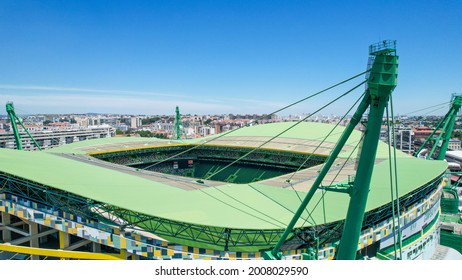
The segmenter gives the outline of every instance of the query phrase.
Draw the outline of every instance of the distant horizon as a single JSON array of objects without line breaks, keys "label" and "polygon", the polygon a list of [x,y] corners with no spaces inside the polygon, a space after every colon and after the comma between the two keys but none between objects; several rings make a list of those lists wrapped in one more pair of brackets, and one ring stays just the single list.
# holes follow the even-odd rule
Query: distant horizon
[{"label": "distant horizon", "polygon": [[[86,113],[46,113],[24,114],[16,114],[19,116],[29,116],[52,115],[60,116],[71,115],[83,115],[87,116],[96,115],[103,115],[126,116],[144,116],[148,117],[153,116],[175,117],[175,111],[171,114],[143,114],[121,113],[107,113],[89,112]],[[190,113],[186,114],[180,113],[181,116],[222,116],[226,115],[241,116],[246,116],[253,115],[262,116],[267,114],[247,113],[225,113],[211,114],[213,113],[205,114],[192,114]],[[395,116],[400,117],[441,117],[445,114],[437,115],[433,114],[425,115],[413,115],[399,114],[395,114]],[[296,114],[282,115],[276,114],[277,118],[292,117],[298,117],[310,115],[310,113],[303,113],[301,114]],[[317,117],[341,117],[344,115],[334,114],[313,114],[310,118]],[[0,117],[3,118],[8,117],[8,114],[0,114]],[[354,114],[348,114],[347,117],[352,117]],[[458,119],[462,117],[462,115],[458,115]],[[366,115],[367,113],[363,114]]]}]

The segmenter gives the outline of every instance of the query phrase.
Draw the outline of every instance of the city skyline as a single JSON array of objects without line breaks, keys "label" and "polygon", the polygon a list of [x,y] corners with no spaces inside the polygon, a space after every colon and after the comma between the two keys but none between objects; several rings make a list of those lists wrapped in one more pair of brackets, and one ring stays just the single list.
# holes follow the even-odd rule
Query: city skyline
[{"label": "city skyline", "polygon": [[[30,1],[19,4],[15,1],[1,1],[0,6],[0,33],[4,43],[0,45],[0,56],[3,65],[0,69],[0,105],[12,100],[19,114],[70,113],[103,113],[153,115],[172,114],[176,105],[180,106],[183,114],[224,114],[269,113],[284,106],[365,70],[368,56],[367,49],[369,45],[385,39],[396,39],[400,66],[394,100],[395,114],[403,114],[450,100],[452,92],[462,92],[460,79],[462,58],[458,53],[462,45],[459,28],[462,24],[458,14],[462,3],[455,1],[440,1],[344,2],[312,3],[305,1],[272,1],[270,6],[266,1],[239,2],[231,1],[177,1],[165,2],[151,1],[131,3],[120,1],[84,1],[74,2]],[[280,114],[287,115],[313,112],[333,98],[360,82],[356,81]],[[319,113],[327,115],[344,113],[362,93],[358,89],[353,95]],[[434,114],[445,114],[447,106]]]}]

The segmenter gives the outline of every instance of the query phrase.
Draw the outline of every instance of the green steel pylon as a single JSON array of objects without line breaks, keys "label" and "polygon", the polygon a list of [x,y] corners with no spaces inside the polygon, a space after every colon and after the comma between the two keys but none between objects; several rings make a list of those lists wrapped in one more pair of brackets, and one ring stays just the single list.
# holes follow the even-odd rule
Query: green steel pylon
[{"label": "green steel pylon", "polygon": [[175,138],[176,140],[180,140],[181,138],[181,118],[179,108],[177,105],[176,108],[175,112],[176,112],[174,127],[174,133],[176,133]]},{"label": "green steel pylon", "polygon": [[[282,255],[280,249],[315,193],[354,129],[361,119],[365,111],[370,108],[363,146],[353,186],[345,190],[351,197],[337,259],[355,259],[358,246],[358,242],[363,220],[377,148],[380,135],[380,131],[384,110],[388,102],[390,94],[396,86],[397,81],[398,57],[396,53],[396,41],[384,41],[369,47],[369,53],[373,61],[368,79],[368,88],[364,97],[331,153],[330,157],[326,161],[318,176],[276,245],[271,251],[264,252],[263,257],[267,259],[281,259]],[[325,190],[330,190],[324,187]]]},{"label": "green steel pylon", "polygon": [[368,89],[366,94],[369,95],[370,101],[369,112],[362,150],[359,156],[359,161],[354,183],[350,195],[350,201],[343,231],[338,250],[337,259],[350,260],[355,259],[358,248],[358,242],[364,217],[370,186],[371,179],[380,135],[380,131],[385,108],[388,104],[389,98],[397,83],[398,59],[396,52],[395,42],[385,42],[370,47],[370,55],[375,56],[368,80]]},{"label": "green steel pylon", "polygon": [[11,125],[15,139],[16,145],[18,150],[23,150],[22,141],[21,142],[21,137],[17,128],[16,121],[20,124],[31,139],[37,148],[41,151],[41,149],[39,145],[33,137],[25,127],[22,122],[16,114],[14,108],[13,103],[9,101],[6,105],[6,110],[11,122]]},{"label": "green steel pylon", "polygon": [[8,115],[10,119],[11,125],[15,139],[16,145],[18,150],[23,150],[20,134],[19,133],[16,124],[16,119],[17,117],[15,113],[13,103],[9,102],[6,105],[6,110]]},{"label": "green steel pylon", "polygon": [[[417,156],[426,146],[433,138],[434,140],[433,144],[425,159],[431,159],[435,151],[438,146],[440,147],[438,155],[436,157],[437,160],[444,160],[449,144],[450,139],[458,112],[459,112],[462,105],[462,95],[454,93],[452,96],[451,107],[447,114],[443,118],[438,124],[432,132],[426,139],[419,149],[418,149],[414,155]],[[438,136],[434,139],[434,135],[435,135],[440,128],[441,130]]]}]

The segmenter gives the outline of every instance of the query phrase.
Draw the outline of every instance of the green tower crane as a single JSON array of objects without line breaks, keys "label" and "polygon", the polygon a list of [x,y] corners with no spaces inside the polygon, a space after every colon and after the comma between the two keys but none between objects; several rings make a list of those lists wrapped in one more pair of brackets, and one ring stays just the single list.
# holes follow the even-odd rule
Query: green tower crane
[{"label": "green tower crane", "polygon": [[[454,126],[455,121],[458,113],[462,105],[462,94],[458,94],[454,93],[451,99],[451,107],[447,114],[443,118],[438,124],[432,132],[426,139],[419,149],[415,152],[414,156],[418,156],[427,146],[431,140],[434,140],[433,144],[425,159],[431,159],[437,147],[440,147],[439,152],[435,159],[440,160],[444,160],[448,147],[450,139]],[[437,137],[434,137],[441,128],[441,130]]]},{"label": "green tower crane", "polygon": [[363,146],[359,156],[359,161],[355,179],[351,186],[340,187],[336,186],[327,186],[321,188],[327,191],[333,191],[349,194],[350,201],[338,252],[337,259],[355,259],[358,247],[358,242],[364,216],[376,154],[384,111],[388,103],[389,97],[397,83],[398,59],[396,52],[396,41],[384,41],[369,47],[369,53],[372,63],[367,82],[368,86],[365,94],[350,122],[345,129],[319,174],[276,245],[271,251],[266,251],[263,255],[265,259],[282,259],[280,249],[289,235],[313,196],[337,157],[357,124],[359,123],[365,111],[369,108],[368,117]]},{"label": "green tower crane", "polygon": [[41,149],[39,145],[30,133],[25,127],[20,118],[16,115],[13,104],[12,102],[8,102],[6,105],[6,110],[8,115],[11,122],[11,125],[15,139],[17,149],[19,150],[23,150],[23,148],[20,134],[19,133],[16,123],[16,121],[19,123],[31,139],[36,147],[41,151]]}]

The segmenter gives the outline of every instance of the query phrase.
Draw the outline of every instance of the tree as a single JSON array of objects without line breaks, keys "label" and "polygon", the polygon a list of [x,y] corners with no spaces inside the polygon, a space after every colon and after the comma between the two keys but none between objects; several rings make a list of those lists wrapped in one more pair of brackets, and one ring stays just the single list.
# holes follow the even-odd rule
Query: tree
[{"label": "tree", "polygon": [[152,138],[167,139],[167,136],[165,134],[159,133],[155,133],[148,131],[147,131],[140,130],[135,132],[141,136],[139,137],[147,137]]},{"label": "tree", "polygon": [[454,138],[461,139],[462,133],[462,131],[458,130],[454,130],[452,133],[451,138]]},{"label": "tree", "polygon": [[116,135],[123,135],[124,133],[125,132],[119,129],[116,129]]},{"label": "tree", "polygon": [[162,133],[155,133],[154,132],[153,137],[161,139],[167,139],[167,135]]},{"label": "tree", "polygon": [[144,125],[154,123],[160,120],[160,117],[153,117],[144,119],[141,120],[143,126]]},{"label": "tree", "polygon": [[146,131],[140,130],[141,131],[136,131],[136,134],[137,132],[140,136],[141,137],[153,137],[152,133],[150,131]]}]

